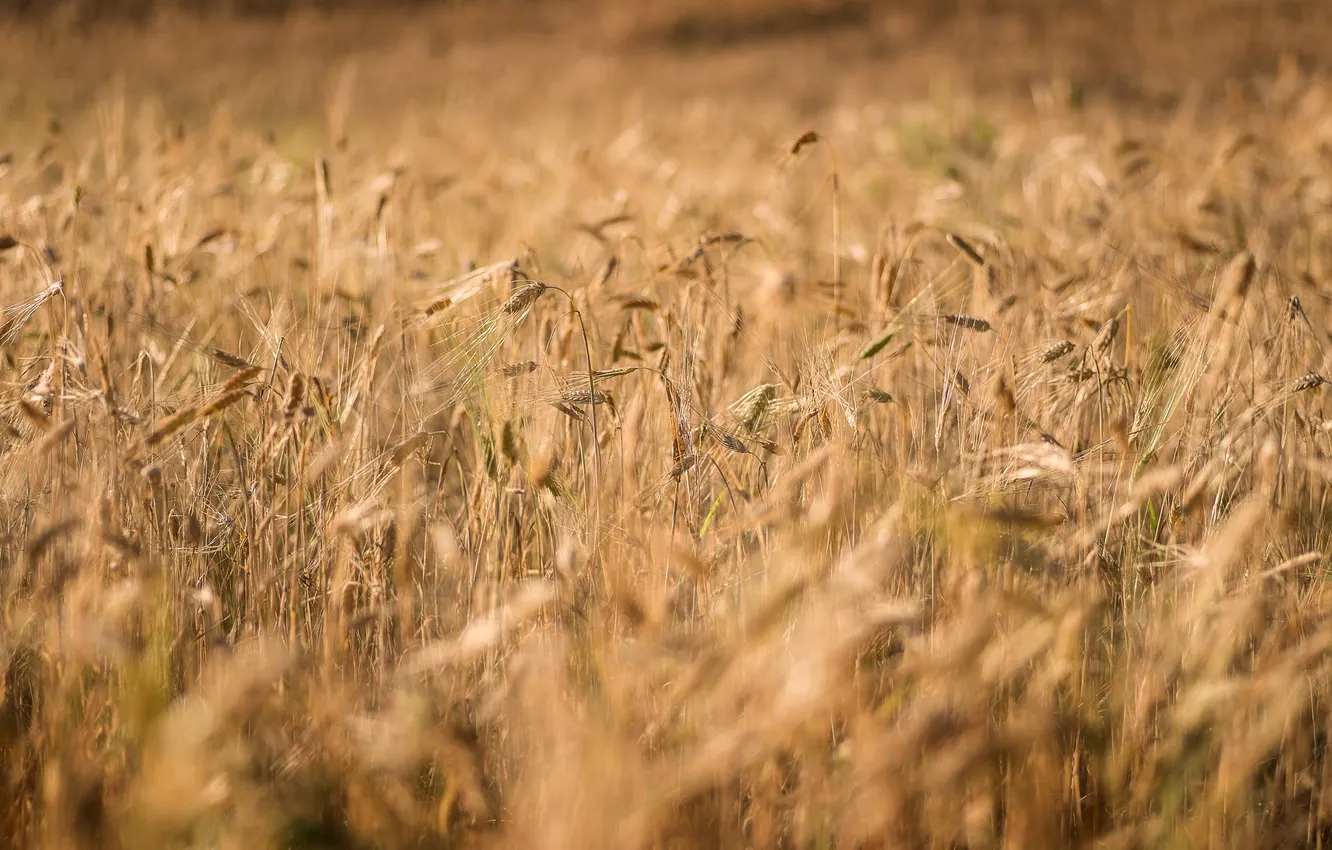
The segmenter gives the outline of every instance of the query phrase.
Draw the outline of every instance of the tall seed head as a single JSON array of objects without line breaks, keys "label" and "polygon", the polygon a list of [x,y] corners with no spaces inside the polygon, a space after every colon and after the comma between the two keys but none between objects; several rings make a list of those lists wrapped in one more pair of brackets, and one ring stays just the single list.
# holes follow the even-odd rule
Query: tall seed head
[{"label": "tall seed head", "polygon": [[502,306],[502,312],[506,315],[514,315],[521,314],[532,306],[548,289],[548,285],[542,282],[534,282],[525,285],[516,290]]}]

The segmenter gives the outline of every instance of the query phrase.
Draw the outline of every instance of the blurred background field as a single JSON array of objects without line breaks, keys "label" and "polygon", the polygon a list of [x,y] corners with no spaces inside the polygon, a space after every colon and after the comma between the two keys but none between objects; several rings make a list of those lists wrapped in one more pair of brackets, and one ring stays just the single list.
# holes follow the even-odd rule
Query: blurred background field
[{"label": "blurred background field", "polygon": [[[788,99],[854,97],[891,100],[919,96],[933,82],[948,77],[971,91],[1022,93],[1030,83],[1061,75],[1098,94],[1174,98],[1195,87],[1209,90],[1271,72],[1284,55],[1311,69],[1324,67],[1332,10],[1316,0],[1201,0],[1197,2],[1012,0],[934,2],[842,0],[731,0],[722,4],[683,0],[643,5],[593,0],[518,0],[380,3],[243,0],[233,5],[213,2],[32,3],[10,0],[15,14],[98,35],[91,55],[71,65],[56,44],[6,52],[11,61],[24,63],[28,82],[78,78],[82,69],[105,78],[119,71],[171,73],[177,85],[190,86],[200,65],[244,79],[277,71],[301,91],[303,71],[350,55],[394,80],[402,96],[416,96],[444,82],[451,55],[484,44],[508,45],[517,53],[501,64],[519,73],[534,66],[561,75],[592,54],[643,72],[618,78],[657,86],[676,76],[651,73],[664,65],[687,73],[681,84],[707,85],[708,91],[748,91],[762,78],[772,92],[789,91]],[[260,68],[248,50],[284,51],[288,62]],[[181,9],[203,14],[208,23],[162,22]],[[33,35],[21,28],[8,34],[18,47]],[[331,18],[316,11],[330,6],[342,10]],[[219,29],[217,22],[235,17],[240,23]],[[157,20],[145,30],[122,25]]]}]

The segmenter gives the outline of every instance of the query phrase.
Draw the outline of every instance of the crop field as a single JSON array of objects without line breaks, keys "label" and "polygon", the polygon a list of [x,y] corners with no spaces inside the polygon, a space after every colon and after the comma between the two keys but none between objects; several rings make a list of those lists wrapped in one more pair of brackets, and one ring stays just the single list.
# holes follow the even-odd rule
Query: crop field
[{"label": "crop field", "polygon": [[1058,15],[1053,4],[809,3],[504,3],[397,13],[341,12],[256,19],[163,14],[133,23],[62,13],[0,30],[0,671],[0,846],[31,848],[1268,848],[1332,846],[1332,74],[1317,52],[1332,30],[1318,4],[1109,2]]}]

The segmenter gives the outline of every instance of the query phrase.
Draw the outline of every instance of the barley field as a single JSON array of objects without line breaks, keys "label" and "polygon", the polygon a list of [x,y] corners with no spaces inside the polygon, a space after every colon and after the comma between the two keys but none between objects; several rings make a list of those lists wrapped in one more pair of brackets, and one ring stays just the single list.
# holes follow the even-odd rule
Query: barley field
[{"label": "barley field", "polygon": [[90,21],[73,11],[0,31],[0,781],[0,845],[29,848],[1312,848],[1332,845],[1332,503],[1332,337],[1332,76],[1310,48],[1332,31],[1313,4],[1304,19],[1243,3],[1111,4],[1059,18],[928,12],[932,5],[672,3],[650,10],[587,4],[458,4],[434,12]]}]

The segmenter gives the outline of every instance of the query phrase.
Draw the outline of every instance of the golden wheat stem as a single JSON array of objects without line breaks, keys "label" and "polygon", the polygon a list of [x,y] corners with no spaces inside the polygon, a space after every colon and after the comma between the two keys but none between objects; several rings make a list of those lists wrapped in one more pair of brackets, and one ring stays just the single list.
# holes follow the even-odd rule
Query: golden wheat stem
[{"label": "golden wheat stem", "polygon": [[820,143],[828,150],[831,169],[832,221],[832,273],[834,324],[840,324],[841,292],[842,276],[840,246],[840,206],[839,202],[840,178],[836,155],[834,148],[828,139],[815,131],[808,131],[799,137],[790,147],[788,157],[792,159],[799,156],[800,152],[809,145]]},{"label": "golden wheat stem", "polygon": [[599,427],[597,410],[594,368],[587,331],[582,313],[572,295],[562,288],[555,286],[546,286],[551,291],[558,292],[568,300],[573,314],[578,320],[586,361],[586,369],[594,461],[593,478],[593,525],[589,558],[596,563],[601,563],[598,554],[601,529],[601,459],[599,443]]},{"label": "golden wheat stem", "polygon": [[825,143],[828,147],[832,171],[831,185],[832,197],[832,231],[833,269],[832,273],[834,289],[835,307],[835,314],[840,315],[836,309],[840,306],[842,277],[840,243],[840,177],[835,152],[831,144],[825,139]]}]

